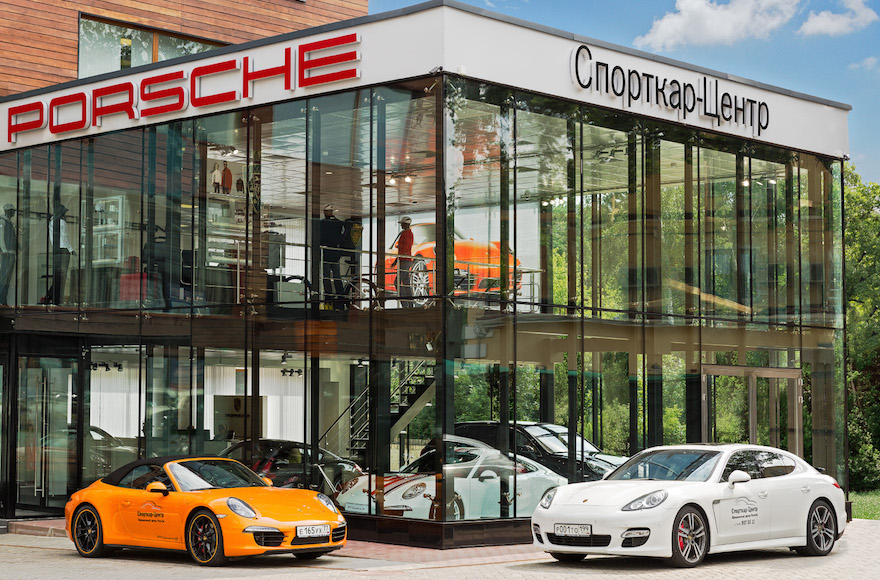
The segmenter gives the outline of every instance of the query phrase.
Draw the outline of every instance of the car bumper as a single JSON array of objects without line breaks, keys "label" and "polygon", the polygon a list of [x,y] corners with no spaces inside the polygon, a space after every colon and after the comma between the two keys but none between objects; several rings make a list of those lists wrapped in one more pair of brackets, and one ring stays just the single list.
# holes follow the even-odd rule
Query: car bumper
[{"label": "car bumper", "polygon": [[[290,522],[282,522],[268,518],[245,519],[235,516],[220,518],[220,524],[223,534],[224,552],[227,557],[234,557],[278,553],[326,553],[343,547],[347,537],[346,521],[311,520]],[[326,536],[310,537],[297,537],[297,527],[330,525],[330,534]]]},{"label": "car bumper", "polygon": [[[591,507],[572,505],[560,505],[549,509],[537,508],[532,517],[533,546],[548,552],[590,554],[651,556],[656,557],[672,557],[672,529],[675,512],[661,507],[633,512],[624,512],[618,507]],[[554,534],[554,524],[591,524],[592,535],[584,537],[558,536]]]}]

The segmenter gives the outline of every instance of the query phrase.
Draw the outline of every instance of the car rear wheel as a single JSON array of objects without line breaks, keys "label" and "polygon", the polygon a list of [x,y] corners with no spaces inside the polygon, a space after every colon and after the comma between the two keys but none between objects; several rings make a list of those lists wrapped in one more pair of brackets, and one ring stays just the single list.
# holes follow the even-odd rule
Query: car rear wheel
[{"label": "car rear wheel", "polygon": [[186,537],[187,548],[192,558],[200,565],[213,566],[224,565],[227,561],[224,552],[222,534],[219,524],[214,514],[207,510],[199,510],[190,520],[187,526]]},{"label": "car rear wheel", "polygon": [[76,549],[82,557],[99,557],[104,554],[105,550],[101,521],[96,509],[90,505],[82,505],[75,512],[73,518],[73,537]]},{"label": "car rear wheel", "polygon": [[550,552],[550,557],[551,556],[558,561],[563,562],[579,562],[585,559],[586,555],[585,554],[565,553],[554,552]]},{"label": "car rear wheel", "polygon": [[811,505],[807,520],[807,545],[796,549],[799,554],[807,556],[824,556],[831,552],[836,540],[837,532],[836,520],[831,507],[824,501],[818,500]]},{"label": "car rear wheel", "polygon": [[680,510],[675,518],[671,536],[673,553],[670,563],[676,567],[694,567],[700,564],[705,557],[708,547],[708,530],[705,519],[700,511],[691,506],[685,506]]}]

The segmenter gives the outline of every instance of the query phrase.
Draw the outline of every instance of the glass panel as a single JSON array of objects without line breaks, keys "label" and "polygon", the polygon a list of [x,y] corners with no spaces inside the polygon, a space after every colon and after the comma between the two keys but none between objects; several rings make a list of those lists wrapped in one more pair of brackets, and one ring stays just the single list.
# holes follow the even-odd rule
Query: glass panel
[{"label": "glass panel", "polygon": [[63,507],[77,483],[76,470],[76,427],[77,422],[75,399],[77,364],[76,359],[36,357],[21,357],[19,361],[18,420],[16,450],[16,515],[56,511]]},{"label": "glass panel", "polygon": [[641,164],[637,162],[641,155],[641,138],[636,131],[627,132],[631,121],[614,115],[590,110],[583,128],[581,154],[583,165],[582,191],[590,198],[589,217],[583,218],[591,224],[590,237],[590,266],[584,270],[584,283],[590,296],[585,301],[593,307],[592,316],[610,319],[632,319],[633,314],[621,315],[625,311],[640,312],[643,299],[641,286],[642,272],[641,222],[642,218]]},{"label": "glass panel", "polygon": [[731,376],[707,375],[709,403],[709,441],[719,443],[749,443],[749,393],[748,378],[741,376]]},{"label": "glass panel", "polygon": [[[532,310],[551,312],[550,305],[580,305],[581,255],[583,250],[580,236],[583,213],[582,197],[576,195],[574,161],[579,135],[576,130],[577,108],[547,98],[522,95],[517,101],[516,121],[515,174],[516,195],[509,207],[515,211],[516,262],[508,267],[516,268],[517,301],[532,305]],[[563,315],[568,309],[559,309]]]},{"label": "glass panel", "polygon": [[83,228],[82,251],[82,279],[83,307],[108,308],[139,308],[150,288],[145,286],[146,279],[141,264],[142,229],[141,224],[141,195],[143,183],[143,132],[129,131],[94,138],[89,141],[85,153],[85,185],[82,203]]},{"label": "glass panel", "polygon": [[[644,379],[641,368],[641,341],[633,340],[633,346],[629,352],[594,352],[593,357],[600,357],[601,364],[598,368],[598,389],[601,397],[599,418],[600,428],[598,445],[607,453],[620,456],[629,456],[644,448]],[[603,343],[614,342],[613,338],[605,341],[596,340],[597,346]]]},{"label": "glass panel", "polygon": [[14,164],[17,154],[8,154],[0,157],[0,213],[0,306],[15,306],[17,289],[16,262],[19,243],[17,208],[17,190],[16,170]]},{"label": "glass panel", "polygon": [[701,236],[703,277],[701,291],[701,309],[704,316],[736,317],[747,312],[749,307],[743,303],[743,271],[741,267],[740,223],[737,217],[738,204],[742,204],[742,178],[738,182],[737,177],[742,171],[742,162],[736,155],[703,148],[700,153],[700,167],[699,176],[702,201],[701,207],[702,221]]},{"label": "glass panel", "polygon": [[143,65],[152,62],[153,46],[153,33],[82,18],[81,17],[79,29],[79,79]]},{"label": "glass panel", "polygon": [[217,45],[204,43],[194,40],[158,34],[158,61],[162,61],[178,57],[201,53],[207,51],[217,48]]},{"label": "glass panel", "polygon": [[[195,130],[197,159],[183,158],[182,174],[173,176],[178,179],[183,192],[201,191],[198,202],[175,202],[176,188],[169,188],[165,211],[171,221],[172,232],[177,230],[183,255],[180,261],[183,267],[180,284],[184,298],[191,287],[193,306],[204,305],[199,312],[212,315],[230,314],[245,299],[246,267],[247,254],[245,245],[248,224],[247,183],[249,179],[247,133],[242,122],[243,115],[238,113],[213,116],[199,120]],[[174,240],[167,231],[165,239]],[[193,182],[193,174],[199,177]],[[176,203],[181,203],[175,212]]]},{"label": "glass panel", "polygon": [[261,248],[266,254],[260,257],[262,275],[255,271],[255,278],[252,286],[267,305],[265,313],[270,320],[283,320],[305,317],[312,288],[307,264],[309,224],[306,191],[307,176],[306,161],[306,114],[302,102],[277,105],[270,111],[257,111],[256,115],[260,118],[260,184]]},{"label": "glass panel", "polygon": [[139,378],[140,349],[136,346],[104,347],[95,346],[91,350],[91,367],[85,387],[85,403],[83,407],[83,432],[82,485],[87,485],[116,469],[139,458],[138,447],[141,431]]},{"label": "glass panel", "polygon": [[802,306],[804,314],[804,324],[833,327],[840,327],[842,281],[840,277],[842,256],[839,164],[809,155],[800,155],[801,210],[801,240]]},{"label": "glass panel", "polygon": [[752,281],[752,320],[785,323],[797,322],[798,305],[795,297],[798,287],[797,246],[793,242],[797,234],[795,195],[796,183],[793,178],[793,168],[783,153],[766,148],[754,152],[769,159],[751,158],[749,188],[751,196],[750,224],[752,243],[751,261]]},{"label": "glass panel", "polygon": [[51,182],[49,200],[50,215],[47,226],[49,255],[43,257],[51,266],[46,267],[51,271],[50,286],[41,302],[46,304],[71,305],[79,302],[79,288],[81,276],[79,267],[81,254],[80,241],[81,224],[80,217],[80,148],[78,142],[53,146],[50,150],[50,166]]},{"label": "glass panel", "polygon": [[19,208],[20,248],[19,268],[20,272],[20,281],[19,302],[23,305],[32,305],[45,303],[48,288],[51,281],[51,264],[48,258],[48,217],[50,213],[48,203],[48,147],[25,150],[20,153],[18,166],[21,204]]},{"label": "glass panel", "polygon": [[[455,260],[454,285],[450,292],[457,296],[496,302],[509,293],[511,233],[509,213],[512,182],[510,170],[512,111],[507,103],[509,95],[506,90],[474,83],[462,83],[449,85],[447,105],[453,128],[449,135],[447,183],[450,210],[448,218],[446,239],[452,241]],[[507,269],[506,277],[501,274],[501,269]]]},{"label": "glass panel", "polygon": [[[437,293],[439,281],[435,277],[442,251],[449,253],[449,243],[454,248],[459,235],[453,240],[438,234],[437,210],[440,193],[437,188],[437,165],[438,161],[436,113],[440,79],[427,80],[377,89],[373,99],[374,129],[377,141],[374,155],[376,160],[375,191],[371,200],[375,221],[366,226],[364,233],[376,253],[373,280],[385,293],[384,308],[423,308],[435,305],[433,298]],[[446,284],[454,284],[465,292],[468,288],[467,266],[463,263],[452,281],[448,277]],[[406,218],[410,218],[408,230],[404,230]]]}]

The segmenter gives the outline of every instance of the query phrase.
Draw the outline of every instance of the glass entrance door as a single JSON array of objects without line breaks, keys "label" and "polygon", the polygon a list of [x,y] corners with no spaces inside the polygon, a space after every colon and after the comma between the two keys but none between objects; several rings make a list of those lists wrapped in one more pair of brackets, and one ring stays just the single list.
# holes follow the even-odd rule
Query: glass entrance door
[{"label": "glass entrance door", "polygon": [[709,365],[703,365],[702,381],[703,440],[708,442],[727,443],[748,443],[773,446],[789,450],[799,456],[803,456],[803,415],[802,374],[800,369],[790,369]]},{"label": "glass entrance door", "polygon": [[19,357],[18,421],[16,447],[16,516],[60,513],[76,483],[76,393],[78,373],[77,358]]}]

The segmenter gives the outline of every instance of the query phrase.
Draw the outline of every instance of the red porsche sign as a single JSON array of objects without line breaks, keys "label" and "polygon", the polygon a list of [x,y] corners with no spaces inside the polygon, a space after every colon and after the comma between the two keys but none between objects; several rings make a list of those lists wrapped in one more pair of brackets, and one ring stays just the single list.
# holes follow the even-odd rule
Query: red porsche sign
[{"label": "red porsche sign", "polygon": [[361,43],[359,34],[349,34],[293,46],[279,47],[283,64],[258,69],[254,56],[237,54],[228,59],[190,68],[167,69],[158,74],[91,89],[87,88],[54,97],[47,101],[36,99],[10,107],[7,111],[7,143],[15,143],[18,135],[46,129],[54,136],[62,136],[101,126],[103,120],[112,116],[124,116],[131,121],[159,115],[172,115],[193,108],[235,103],[254,98],[257,82],[272,78],[283,83],[284,91],[291,91],[298,87],[313,87],[359,77],[360,52],[353,49]]}]

